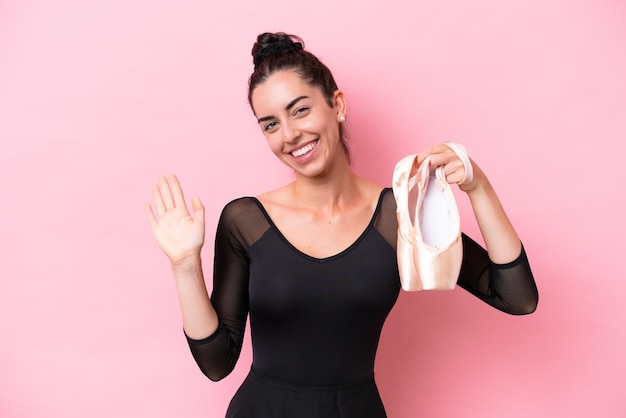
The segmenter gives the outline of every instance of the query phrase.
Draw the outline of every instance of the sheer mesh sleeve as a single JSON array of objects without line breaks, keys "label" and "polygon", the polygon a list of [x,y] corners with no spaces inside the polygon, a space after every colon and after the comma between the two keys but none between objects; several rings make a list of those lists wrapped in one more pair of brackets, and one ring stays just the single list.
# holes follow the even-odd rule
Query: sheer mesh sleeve
[{"label": "sheer mesh sleeve", "polygon": [[495,308],[507,313],[515,315],[531,314],[536,308],[538,301],[538,292],[532,272],[523,245],[520,255],[514,260],[506,264],[497,264],[490,261],[487,251],[469,237],[463,234],[463,261],[459,278],[458,285]]},{"label": "sheer mesh sleeve", "polygon": [[[508,264],[495,264],[489,259],[487,251],[467,235],[463,234],[463,261],[458,281],[458,285],[495,308],[510,314],[520,315],[532,313],[536,308],[538,301],[538,293],[534,278],[523,246],[519,257]],[[376,229],[395,250],[397,243],[397,232],[398,228],[396,212],[396,203],[391,189],[386,189],[382,204],[381,211],[375,225]]]},{"label": "sheer mesh sleeve", "polygon": [[233,369],[241,352],[249,307],[248,285],[249,273],[249,261],[248,252],[250,247],[269,226],[262,215],[256,202],[250,198],[242,198],[230,202],[223,210],[218,223],[215,240],[215,249],[213,271],[213,286],[211,300],[219,319],[218,329],[210,336],[204,339],[197,340],[186,337],[193,356],[201,371],[211,380],[217,381],[227,376]]}]

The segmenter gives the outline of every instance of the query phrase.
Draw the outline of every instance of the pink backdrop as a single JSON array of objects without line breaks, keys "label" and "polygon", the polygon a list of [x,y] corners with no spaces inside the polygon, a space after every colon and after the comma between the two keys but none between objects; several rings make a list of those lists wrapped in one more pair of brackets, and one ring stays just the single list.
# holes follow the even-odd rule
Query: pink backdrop
[{"label": "pink backdrop", "polygon": [[[246,82],[251,69],[250,47],[258,32],[277,29],[296,33],[331,67],[349,99],[349,123],[357,172],[388,185],[393,165],[400,157],[442,140],[461,141],[489,175],[524,240],[540,289],[540,305],[534,316],[514,317],[499,313],[462,291],[402,295],[384,330],[376,370],[381,392],[391,418],[625,417],[626,352],[624,239],[626,232],[623,166],[626,144],[626,6],[620,0],[430,1],[363,2],[358,0],[303,2],[120,0],[25,0],[0,2],[0,246],[0,416],[4,418],[75,417],[220,417],[251,363],[249,337],[235,372],[219,384],[211,383],[198,372],[183,339],[176,296],[167,261],[153,241],[143,211],[152,184],[161,174],[178,173],[189,196],[199,193],[207,206],[208,242],[203,255],[210,272],[213,232],[220,209],[231,198],[255,194],[288,181],[291,177],[268,150],[246,104]],[[459,196],[465,232],[477,236],[466,199]]]}]

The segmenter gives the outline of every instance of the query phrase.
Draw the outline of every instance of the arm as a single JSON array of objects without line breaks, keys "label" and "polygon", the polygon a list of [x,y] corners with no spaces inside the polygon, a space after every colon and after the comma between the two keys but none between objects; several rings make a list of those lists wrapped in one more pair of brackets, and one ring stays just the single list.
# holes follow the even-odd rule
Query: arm
[{"label": "arm", "polygon": [[198,196],[192,199],[193,217],[189,212],[186,206],[182,190],[176,176],[171,176],[168,178],[162,177],[157,185],[153,185],[153,192],[158,218],[154,213],[151,206],[147,204],[145,210],[155,238],[160,247],[170,260],[176,284],[185,332],[189,335],[196,337],[209,335],[217,329],[218,322],[216,314],[209,299],[204,281],[200,252],[204,242],[204,208]]},{"label": "arm", "polygon": [[[158,218],[154,213],[150,204],[146,205],[146,215],[158,244],[170,260],[175,280],[183,321],[183,328],[195,359],[203,372],[212,380],[218,380],[230,373],[238,357],[242,342],[236,343],[240,334],[243,341],[243,329],[238,329],[245,327],[245,316],[242,324],[234,325],[226,319],[222,321],[218,304],[209,298],[203,275],[200,252],[204,242],[204,207],[197,196],[192,199],[193,216],[188,212],[180,184],[174,175],[167,179],[161,178],[158,185],[153,186],[153,192]],[[225,298],[221,304],[222,311],[227,311],[232,299]],[[232,339],[230,331],[232,326],[236,336]],[[221,275],[217,277],[229,277]]]},{"label": "arm", "polygon": [[213,279],[213,290],[211,296],[211,300],[219,318],[218,330],[204,338],[192,338],[187,332],[187,340],[193,356],[202,372],[210,379],[214,381],[220,380],[228,375],[234,368],[241,352],[249,307],[248,281],[249,275],[249,268],[248,245],[242,235],[239,222],[242,215],[236,200],[225,207],[219,219],[215,241],[215,249]]},{"label": "arm", "polygon": [[[524,314],[534,312],[538,299],[538,291],[529,264],[518,235],[506,214],[491,184],[481,169],[472,160],[473,180],[458,186],[468,195],[480,230],[486,245],[487,251],[466,236],[463,237],[464,259],[459,280],[459,285],[496,308],[512,314]],[[448,183],[459,183],[464,177],[464,167],[456,154],[445,145],[437,145],[426,150],[419,155],[420,162],[431,154],[431,166],[444,165]]]},{"label": "arm", "polygon": [[460,186],[461,190],[465,191],[469,198],[490,258],[494,263],[505,264],[514,260],[521,254],[521,244],[520,239],[504,210],[491,184],[480,168],[472,160],[474,179],[469,185]]},{"label": "arm", "polygon": [[486,250],[470,238],[463,234],[463,260],[457,284],[492,307],[509,314],[518,315],[530,314],[536,309],[538,298],[538,293],[526,254],[522,246],[520,255],[510,262],[503,264],[496,264],[490,260]]}]

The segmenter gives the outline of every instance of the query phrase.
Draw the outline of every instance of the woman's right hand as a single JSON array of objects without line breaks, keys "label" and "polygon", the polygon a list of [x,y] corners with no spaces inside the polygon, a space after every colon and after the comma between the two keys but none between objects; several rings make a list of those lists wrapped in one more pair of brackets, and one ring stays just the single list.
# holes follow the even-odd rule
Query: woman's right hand
[{"label": "woman's right hand", "polygon": [[157,213],[156,216],[150,204],[145,205],[146,215],[157,243],[173,264],[179,264],[199,257],[204,241],[205,229],[205,210],[198,196],[193,197],[191,203],[193,211],[193,215],[188,212],[182,189],[176,176],[172,175],[167,178],[161,177],[158,184],[153,185],[153,194]]}]

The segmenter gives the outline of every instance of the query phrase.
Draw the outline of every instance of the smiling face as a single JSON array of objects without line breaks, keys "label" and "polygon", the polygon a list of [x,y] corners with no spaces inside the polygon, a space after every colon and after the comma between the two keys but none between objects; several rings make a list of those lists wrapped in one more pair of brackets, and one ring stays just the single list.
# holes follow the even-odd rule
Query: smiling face
[{"label": "smiling face", "polygon": [[293,70],[277,71],[265,81],[257,86],[253,92],[251,103],[261,129],[273,153],[285,164],[293,169],[298,174],[313,177],[327,174],[336,163],[347,163],[347,158],[342,146],[339,131],[339,117],[345,115],[346,106],[345,97],[341,91],[336,91],[332,98],[332,108],[328,103],[319,87],[308,84]]}]

